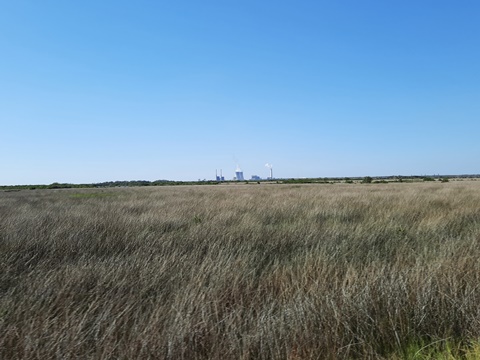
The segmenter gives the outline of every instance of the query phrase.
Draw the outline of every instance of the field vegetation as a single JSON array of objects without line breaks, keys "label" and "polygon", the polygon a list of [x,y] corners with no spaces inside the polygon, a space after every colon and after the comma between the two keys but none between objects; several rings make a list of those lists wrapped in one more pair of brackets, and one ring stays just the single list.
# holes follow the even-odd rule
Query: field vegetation
[{"label": "field vegetation", "polygon": [[417,359],[480,359],[480,183],[471,181],[441,183],[436,181],[415,183],[257,184],[91,189],[24,190],[15,192],[0,192],[0,359]]}]

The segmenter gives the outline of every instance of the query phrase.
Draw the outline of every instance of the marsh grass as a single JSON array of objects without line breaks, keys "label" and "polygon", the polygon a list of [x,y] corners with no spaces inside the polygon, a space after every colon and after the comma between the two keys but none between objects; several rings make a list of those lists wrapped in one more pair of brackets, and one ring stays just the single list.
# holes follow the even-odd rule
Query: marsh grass
[{"label": "marsh grass", "polygon": [[436,183],[409,184],[257,185],[110,189],[107,194],[99,190],[34,190],[0,194],[0,358],[5,359],[112,359],[335,359],[466,358],[479,354],[480,322],[480,185],[474,182]]}]

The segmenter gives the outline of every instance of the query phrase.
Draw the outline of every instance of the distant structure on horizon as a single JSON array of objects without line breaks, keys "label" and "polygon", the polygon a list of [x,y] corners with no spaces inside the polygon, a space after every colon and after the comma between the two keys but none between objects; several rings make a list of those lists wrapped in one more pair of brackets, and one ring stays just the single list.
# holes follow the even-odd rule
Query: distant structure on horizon
[{"label": "distant structure on horizon", "polygon": [[245,180],[244,179],[243,171],[242,171],[238,165],[237,166],[237,167],[235,171],[235,176],[234,180],[241,181]]},{"label": "distant structure on horizon", "polygon": [[266,167],[269,169],[270,174],[271,175],[267,178],[271,180],[273,179],[273,165],[268,163],[266,163],[265,166]]},{"label": "distant structure on horizon", "polygon": [[220,175],[219,177],[216,169],[216,181],[222,182],[220,181],[225,181],[225,180],[222,174],[222,169],[220,169]]},{"label": "distant structure on horizon", "polygon": [[[237,163],[237,166],[235,170],[235,174],[233,178],[234,181],[244,181],[245,179],[244,174],[239,165]],[[217,182],[221,182],[225,181],[225,179],[222,173],[222,169],[220,169],[220,174],[219,176],[218,171],[216,168],[215,173],[215,178]],[[266,180],[272,180],[273,178],[273,165],[268,163],[264,165],[269,169],[269,177],[266,178]],[[261,176],[255,175],[251,175],[251,180],[256,180],[254,181],[262,180]]]}]

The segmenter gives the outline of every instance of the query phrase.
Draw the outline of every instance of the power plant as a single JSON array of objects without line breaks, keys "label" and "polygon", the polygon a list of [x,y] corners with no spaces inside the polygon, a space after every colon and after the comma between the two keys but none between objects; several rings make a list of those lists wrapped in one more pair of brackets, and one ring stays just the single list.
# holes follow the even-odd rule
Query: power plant
[{"label": "power plant", "polygon": [[234,180],[241,181],[245,180],[244,179],[243,172],[237,164],[237,167],[235,171],[235,176]]},{"label": "power plant", "polygon": [[[245,179],[244,174],[239,165],[237,164],[235,171],[235,174],[233,178],[234,181],[244,181]],[[269,176],[265,179],[269,180],[273,180],[273,165],[268,163],[264,164],[269,170]],[[217,169],[215,172],[215,178],[217,182],[221,182],[225,181],[225,179],[222,173],[222,169],[220,169],[220,174],[219,176]],[[263,179],[260,176],[256,175],[252,175],[250,180],[259,180]]]},{"label": "power plant", "polygon": [[266,167],[269,169],[270,173],[270,175],[268,179],[272,180],[273,178],[273,165],[268,163],[266,163],[265,166]]},{"label": "power plant", "polygon": [[218,176],[217,171],[216,169],[216,181],[223,182],[221,181],[225,181],[225,180],[222,174],[222,169],[220,169],[220,176]]}]

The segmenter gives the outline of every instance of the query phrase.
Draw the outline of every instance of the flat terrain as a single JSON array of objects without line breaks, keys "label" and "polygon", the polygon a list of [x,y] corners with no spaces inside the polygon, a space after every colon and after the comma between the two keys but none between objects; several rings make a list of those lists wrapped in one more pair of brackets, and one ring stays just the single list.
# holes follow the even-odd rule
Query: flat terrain
[{"label": "flat terrain", "polygon": [[435,351],[473,359],[479,354],[480,320],[480,181],[460,181],[445,183],[336,184],[294,185],[258,184],[96,189],[32,190],[0,193],[0,359],[135,359],[269,359],[426,358]]}]

